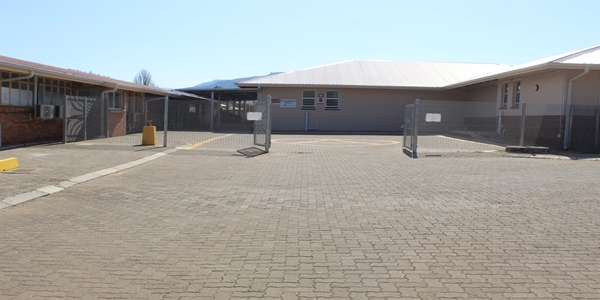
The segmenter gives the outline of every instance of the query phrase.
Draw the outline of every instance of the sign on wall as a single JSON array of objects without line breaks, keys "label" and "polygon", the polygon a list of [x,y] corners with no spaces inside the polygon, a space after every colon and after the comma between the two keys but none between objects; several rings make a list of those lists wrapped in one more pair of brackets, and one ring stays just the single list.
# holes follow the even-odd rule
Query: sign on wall
[{"label": "sign on wall", "polygon": [[296,99],[281,99],[280,102],[280,107],[283,108],[296,108]]},{"label": "sign on wall", "polygon": [[427,113],[426,116],[426,122],[441,122],[441,114],[435,113]]},{"label": "sign on wall", "polygon": [[317,104],[323,104],[325,103],[324,98],[325,95],[322,93],[321,92],[318,96],[317,100]]}]

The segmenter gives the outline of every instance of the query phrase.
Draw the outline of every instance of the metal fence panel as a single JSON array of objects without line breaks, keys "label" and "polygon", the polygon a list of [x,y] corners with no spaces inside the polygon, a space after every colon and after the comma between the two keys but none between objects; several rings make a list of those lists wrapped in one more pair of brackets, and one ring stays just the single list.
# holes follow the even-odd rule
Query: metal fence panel
[{"label": "metal fence panel", "polygon": [[416,141],[417,137],[414,132],[415,126],[415,107],[419,104],[418,103],[406,105],[405,112],[403,135],[404,135],[403,142],[403,150],[410,156],[414,158],[418,157],[417,156],[416,149],[417,142]]},{"label": "metal fence panel", "polygon": [[66,126],[65,127],[65,141],[68,142],[82,141],[96,139],[106,138],[106,128],[108,120],[103,116],[107,115],[102,113],[106,109],[102,102],[97,98],[89,97],[67,96],[65,110],[66,110],[65,117]]},{"label": "metal fence panel", "polygon": [[[506,146],[538,146],[547,147],[551,150],[564,150],[563,146],[567,145],[566,149],[575,151],[596,153],[600,152],[600,106],[571,106],[569,119],[571,124],[569,131],[565,133],[566,110],[563,104],[521,103],[520,107],[499,108],[495,102],[450,101],[430,100],[419,100],[417,117],[418,121],[410,122],[409,107],[407,107],[405,119],[405,136],[404,147],[408,149],[419,147],[421,153],[437,153],[504,150]],[[418,131],[418,145],[411,145],[411,131]]]},{"label": "metal fence panel", "polygon": [[270,112],[271,102],[269,98],[267,102],[258,102],[254,103],[253,108],[253,112],[261,114],[254,122],[254,145],[264,147],[265,152],[269,152],[270,142],[270,136],[271,132],[270,123]]}]

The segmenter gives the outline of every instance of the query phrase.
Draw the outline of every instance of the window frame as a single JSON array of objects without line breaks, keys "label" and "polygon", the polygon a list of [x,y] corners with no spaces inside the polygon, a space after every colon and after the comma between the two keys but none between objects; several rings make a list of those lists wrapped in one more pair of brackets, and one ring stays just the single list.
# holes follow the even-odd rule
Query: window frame
[{"label": "window frame", "polygon": [[[340,109],[339,108],[339,101],[340,97],[339,92],[338,90],[333,90],[329,91],[330,90],[326,91],[325,104],[325,109],[336,110]],[[330,97],[330,93],[336,93],[337,97]],[[335,101],[335,105],[330,105],[330,101]]]},{"label": "window frame", "polygon": [[[0,87],[0,105],[15,106],[19,106],[21,107],[34,105],[33,88],[34,84],[32,78],[1,82]],[[26,74],[5,71],[0,72],[0,78],[5,79],[11,79],[25,76]]]},{"label": "window frame", "polygon": [[[302,109],[316,109],[316,91],[314,90],[303,90],[302,93]],[[312,98],[309,94],[307,97],[306,93],[313,93]],[[312,101],[312,105],[310,105],[310,101]]]},{"label": "window frame", "polygon": [[514,85],[514,90],[513,107],[515,108],[519,108],[520,106],[521,88],[521,81],[516,81]]},{"label": "window frame", "polygon": [[507,108],[508,106],[509,85],[509,83],[504,83],[503,85],[501,103],[501,108]]},{"label": "window frame", "polygon": [[[124,97],[122,92],[108,92],[110,93],[106,93],[106,94],[108,98],[108,106],[109,110],[124,110]],[[120,96],[118,100],[116,96]],[[116,105],[120,103],[120,107]],[[118,102],[116,101],[119,100]]]},{"label": "window frame", "polygon": [[42,104],[60,106],[65,105],[65,97],[73,95],[73,89],[70,82],[65,80],[61,80],[45,78],[38,78],[37,100],[38,104]]}]

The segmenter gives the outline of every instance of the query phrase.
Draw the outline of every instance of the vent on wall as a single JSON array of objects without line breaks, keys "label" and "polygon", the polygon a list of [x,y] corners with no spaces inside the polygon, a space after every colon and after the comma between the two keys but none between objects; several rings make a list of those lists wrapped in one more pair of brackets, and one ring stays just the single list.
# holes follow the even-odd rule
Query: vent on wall
[{"label": "vent on wall", "polygon": [[49,119],[55,118],[54,117],[55,109],[55,105],[39,105],[36,107],[35,116],[36,118]]}]

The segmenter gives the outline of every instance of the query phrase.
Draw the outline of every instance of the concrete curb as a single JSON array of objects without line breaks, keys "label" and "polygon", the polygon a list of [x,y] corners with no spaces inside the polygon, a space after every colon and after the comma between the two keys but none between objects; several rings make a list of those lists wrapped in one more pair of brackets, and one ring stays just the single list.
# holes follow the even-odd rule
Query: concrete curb
[{"label": "concrete curb", "polygon": [[173,148],[162,152],[153,154],[127,163],[108,168],[74,177],[56,184],[57,185],[51,185],[39,188],[32,191],[18,194],[5,198],[0,201],[0,210],[7,208],[11,208],[17,205],[52,194],[60,192],[75,185],[93,180],[102,177],[146,163],[180,150],[180,148]]}]

